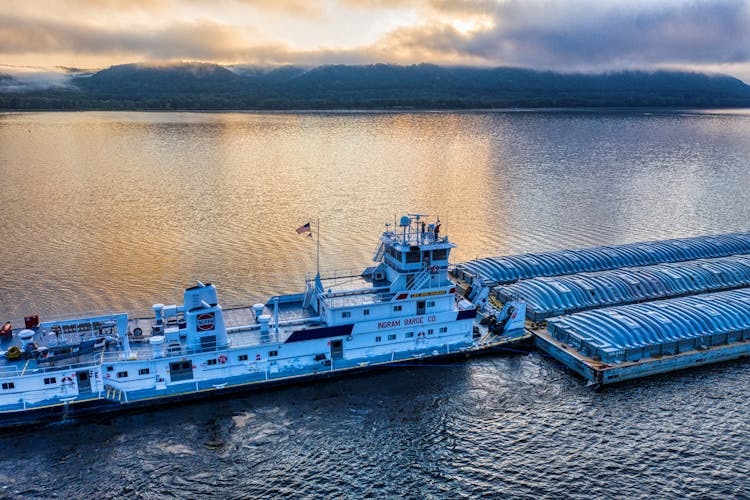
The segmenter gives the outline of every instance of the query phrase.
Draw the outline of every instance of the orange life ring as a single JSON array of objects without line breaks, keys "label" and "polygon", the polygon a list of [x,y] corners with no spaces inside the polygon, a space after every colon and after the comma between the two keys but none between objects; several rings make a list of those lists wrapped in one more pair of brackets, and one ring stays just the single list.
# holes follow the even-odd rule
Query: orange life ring
[{"label": "orange life ring", "polygon": [[224,364],[226,363],[228,359],[227,356],[222,354],[218,356],[218,361],[220,364]]},{"label": "orange life ring", "polygon": [[64,384],[68,384],[68,383],[72,384],[73,380],[72,377],[68,376],[66,376],[61,379],[61,383]]}]

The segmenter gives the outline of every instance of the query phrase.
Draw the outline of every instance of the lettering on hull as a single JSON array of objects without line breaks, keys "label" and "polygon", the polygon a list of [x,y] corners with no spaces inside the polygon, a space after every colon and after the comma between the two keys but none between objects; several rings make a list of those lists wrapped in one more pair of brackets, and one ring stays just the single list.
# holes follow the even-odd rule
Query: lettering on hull
[{"label": "lettering on hull", "polygon": [[[436,322],[436,316],[432,315],[428,316],[424,316],[411,318],[407,318],[403,320],[403,326],[407,326],[420,325],[425,324],[425,318],[427,322]],[[389,320],[385,321],[378,322],[377,328],[380,329],[396,328],[402,326],[402,320]]]}]

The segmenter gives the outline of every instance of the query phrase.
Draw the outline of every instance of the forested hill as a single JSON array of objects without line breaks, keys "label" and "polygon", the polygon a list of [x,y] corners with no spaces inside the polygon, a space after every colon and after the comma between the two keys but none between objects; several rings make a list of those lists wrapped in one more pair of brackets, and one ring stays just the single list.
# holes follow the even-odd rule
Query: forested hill
[{"label": "forested hill", "polygon": [[600,74],[566,74],[511,68],[442,67],[428,64],[401,66],[383,64],[359,66],[334,65],[311,68],[283,67],[269,70],[251,67],[225,67],[213,64],[185,63],[165,66],[133,64],[114,66],[90,75],[71,77],[66,85],[41,90],[33,86],[24,86],[9,75],[0,75],[0,108],[7,109],[446,109],[487,108],[592,107],[750,107],[750,86],[731,76],[667,71],[647,72],[634,71]]}]

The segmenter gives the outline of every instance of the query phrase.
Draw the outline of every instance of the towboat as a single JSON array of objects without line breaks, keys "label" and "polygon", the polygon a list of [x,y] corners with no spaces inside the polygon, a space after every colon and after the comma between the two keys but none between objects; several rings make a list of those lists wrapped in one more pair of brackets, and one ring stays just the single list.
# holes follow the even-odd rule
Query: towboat
[{"label": "towboat", "polygon": [[[353,373],[450,356],[464,356],[517,346],[531,339],[525,328],[525,304],[510,301],[500,311],[485,300],[480,303],[466,299],[448,274],[450,253],[456,245],[440,233],[439,221],[427,224],[428,216],[415,214],[402,216],[396,228],[387,224],[379,239],[372,265],[359,274],[347,273],[307,276],[302,293],[272,297],[266,303],[222,309],[215,285],[199,282],[185,290],[183,305],[154,304],[147,314],[111,313],[52,319],[25,318],[24,327],[16,331],[6,322],[0,342],[0,428],[154,407],[169,403]],[[311,231],[306,224],[301,232]]]}]

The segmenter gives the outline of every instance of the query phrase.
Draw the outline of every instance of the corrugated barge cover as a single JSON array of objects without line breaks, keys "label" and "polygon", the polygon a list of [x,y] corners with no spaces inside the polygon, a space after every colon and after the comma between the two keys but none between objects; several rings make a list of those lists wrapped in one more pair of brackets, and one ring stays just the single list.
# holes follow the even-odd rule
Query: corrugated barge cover
[{"label": "corrugated barge cover", "polygon": [[552,337],[570,346],[582,354],[609,364],[675,354],[688,351],[706,349],[711,347],[750,339],[750,288],[736,290],[588,311],[551,319],[549,323],[548,330]]},{"label": "corrugated barge cover", "polygon": [[497,287],[494,291],[496,298],[502,302],[513,300],[523,300],[527,305],[527,317],[534,321],[541,321],[549,317],[591,309],[721,290],[750,286],[750,256],[732,256],[726,257],[612,270],[593,273],[527,279],[513,284]]},{"label": "corrugated barge cover", "polygon": [[456,267],[456,274],[466,279],[470,276],[478,276],[501,284],[512,283],[519,280],[543,276],[556,276],[621,268],[726,256],[740,254],[750,254],[750,233],[735,233],[731,234],[676,239],[568,250],[477,259],[460,264]]}]

